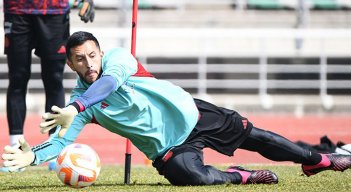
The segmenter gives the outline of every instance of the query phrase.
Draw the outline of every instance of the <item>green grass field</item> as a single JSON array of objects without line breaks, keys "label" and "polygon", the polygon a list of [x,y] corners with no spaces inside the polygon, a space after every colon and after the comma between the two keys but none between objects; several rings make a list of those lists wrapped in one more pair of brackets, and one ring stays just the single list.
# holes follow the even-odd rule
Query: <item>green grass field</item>
[{"label": "green grass field", "polygon": [[[167,180],[157,174],[156,170],[150,166],[133,166],[131,174],[131,185],[123,185],[124,175],[124,167],[120,166],[104,166],[101,171],[98,179],[95,184],[89,187],[81,189],[74,189],[63,185],[57,177],[55,172],[48,171],[46,166],[36,167],[28,167],[25,172],[17,173],[0,173],[0,191],[78,191],[155,191],[159,192],[164,191],[170,192],[187,191],[206,192],[217,191],[227,191],[244,192],[253,191],[257,192],[262,191],[294,191],[298,192],[305,191],[309,192],[316,191],[320,192],[325,191],[339,192],[340,191],[351,191],[351,169],[343,172],[326,171],[314,176],[309,177],[303,176],[299,166],[277,166],[267,165],[263,166],[251,165],[246,165],[245,168],[256,169],[269,169],[275,172],[279,178],[279,183],[275,185],[236,185],[228,184],[213,186],[195,186],[179,187],[170,185]],[[223,169],[226,167],[218,166],[219,168]]]}]

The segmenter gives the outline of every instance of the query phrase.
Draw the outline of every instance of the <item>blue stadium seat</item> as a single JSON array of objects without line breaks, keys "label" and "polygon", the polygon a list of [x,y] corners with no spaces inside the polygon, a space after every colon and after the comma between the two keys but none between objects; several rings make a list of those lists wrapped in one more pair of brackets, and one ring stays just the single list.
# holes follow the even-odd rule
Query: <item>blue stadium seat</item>
[{"label": "blue stadium seat", "polygon": [[[298,1],[296,0],[248,0],[247,3],[247,7],[250,9],[276,9],[291,8],[296,9],[298,5]],[[334,10],[345,8],[344,2],[346,2],[350,3],[351,0],[346,1],[340,0],[305,0],[305,3],[312,9]]]},{"label": "blue stadium seat", "polygon": [[340,9],[341,7],[336,0],[311,0],[313,5],[313,8],[316,9],[323,9],[327,10]]},{"label": "blue stadium seat", "polygon": [[279,2],[278,0],[248,0],[247,3],[247,7],[253,9],[279,9],[283,8]]}]

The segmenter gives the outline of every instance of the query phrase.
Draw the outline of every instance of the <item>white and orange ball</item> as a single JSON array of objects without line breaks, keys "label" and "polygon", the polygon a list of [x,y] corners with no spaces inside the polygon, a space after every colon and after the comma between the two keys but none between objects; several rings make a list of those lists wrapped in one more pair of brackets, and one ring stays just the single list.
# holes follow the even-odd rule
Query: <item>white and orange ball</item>
[{"label": "white and orange ball", "polygon": [[64,184],[74,188],[81,188],[89,186],[93,184],[96,180],[100,172],[101,167],[100,160],[98,155],[92,148],[85,144],[74,143],[67,146],[62,150],[60,154],[57,158],[56,172],[58,177]]}]

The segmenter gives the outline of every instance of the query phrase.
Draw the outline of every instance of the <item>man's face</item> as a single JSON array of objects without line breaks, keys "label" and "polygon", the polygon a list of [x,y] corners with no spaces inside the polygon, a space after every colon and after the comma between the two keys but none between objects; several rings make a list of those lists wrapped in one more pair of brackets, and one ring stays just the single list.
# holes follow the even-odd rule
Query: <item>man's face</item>
[{"label": "man's face", "polygon": [[84,44],[74,47],[69,50],[67,50],[71,52],[71,58],[68,59],[67,63],[72,70],[77,72],[77,73],[84,81],[88,83],[92,83],[96,81],[98,78],[101,72],[102,58],[103,54],[96,45],[94,41],[90,40],[84,43]]}]

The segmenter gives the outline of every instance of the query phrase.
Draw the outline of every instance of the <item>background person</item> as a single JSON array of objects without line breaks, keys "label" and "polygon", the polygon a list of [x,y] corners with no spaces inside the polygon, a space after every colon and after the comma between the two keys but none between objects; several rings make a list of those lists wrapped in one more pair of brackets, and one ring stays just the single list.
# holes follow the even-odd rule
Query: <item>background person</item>
[{"label": "background person", "polygon": [[[94,8],[92,0],[53,0],[43,1],[21,0],[4,0],[3,4],[4,16],[5,46],[5,53],[7,57],[8,66],[9,70],[8,74],[9,82],[7,93],[7,116],[10,138],[10,145],[14,145],[18,142],[18,138],[23,137],[23,128],[27,110],[26,103],[27,86],[31,75],[31,68],[32,50],[35,49],[35,54],[40,58],[41,66],[41,75],[45,91],[45,111],[49,112],[52,105],[56,105],[61,107],[65,106],[65,101],[63,83],[63,74],[65,63],[65,43],[70,34],[69,28],[70,28],[69,17],[70,7],[81,7],[79,14],[83,22],[93,21],[94,17]],[[54,128],[50,133],[55,132]]]}]

